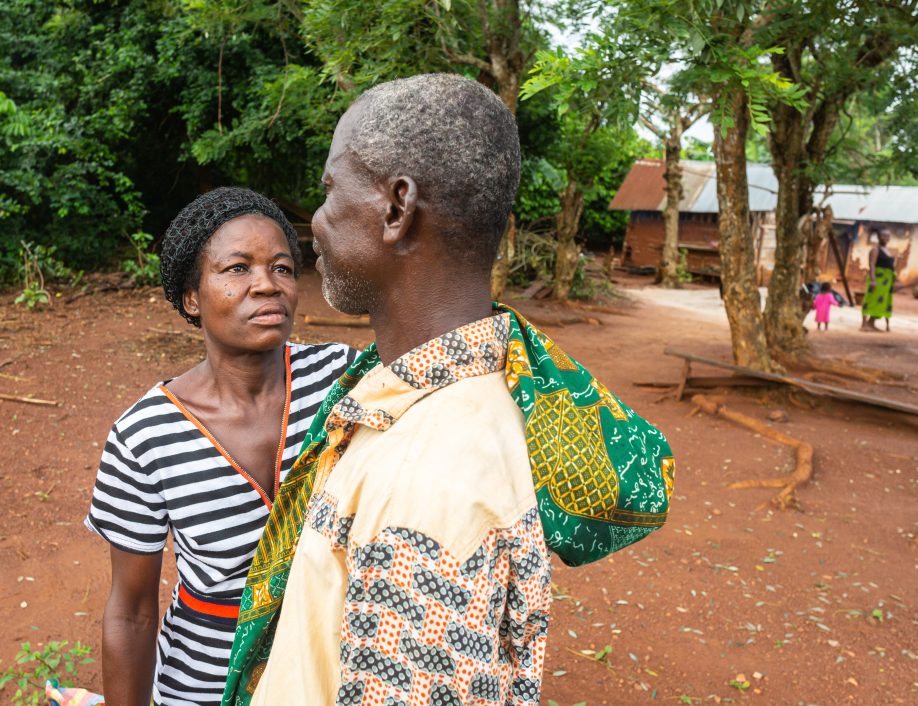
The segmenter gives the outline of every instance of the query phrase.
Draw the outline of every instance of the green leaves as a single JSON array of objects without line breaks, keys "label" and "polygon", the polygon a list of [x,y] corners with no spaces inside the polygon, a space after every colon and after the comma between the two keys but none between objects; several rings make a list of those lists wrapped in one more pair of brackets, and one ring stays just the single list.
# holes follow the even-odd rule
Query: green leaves
[{"label": "green leaves", "polygon": [[77,641],[72,648],[67,649],[68,641],[53,641],[47,643],[40,649],[33,650],[31,644],[27,642],[23,643],[15,658],[15,664],[0,675],[0,693],[11,706],[38,706],[45,703],[45,682],[50,679],[57,680],[61,686],[70,687],[75,686],[70,677],[77,678],[80,667],[95,662],[91,655],[91,649]]}]

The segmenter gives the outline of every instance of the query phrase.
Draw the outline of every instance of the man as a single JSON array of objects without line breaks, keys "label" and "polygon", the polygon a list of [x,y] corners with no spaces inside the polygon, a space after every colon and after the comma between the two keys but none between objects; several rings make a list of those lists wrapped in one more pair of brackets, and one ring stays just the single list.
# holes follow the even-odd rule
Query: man
[{"label": "man", "polygon": [[[584,563],[642,537],[663,523],[671,489],[672,460],[662,435],[634,415],[551,342],[507,308],[492,309],[488,277],[519,181],[519,146],[515,120],[491,90],[459,76],[434,74],[385,83],[363,94],[338,122],[323,177],[327,197],[312,222],[324,294],[333,307],[348,314],[368,313],[378,340],[357,359],[325,403],[325,423],[311,429],[300,460],[280,491],[247,582],[224,704],[407,704],[538,704],[550,604],[549,546],[568,563]],[[629,471],[635,482],[620,479],[612,464]]]}]

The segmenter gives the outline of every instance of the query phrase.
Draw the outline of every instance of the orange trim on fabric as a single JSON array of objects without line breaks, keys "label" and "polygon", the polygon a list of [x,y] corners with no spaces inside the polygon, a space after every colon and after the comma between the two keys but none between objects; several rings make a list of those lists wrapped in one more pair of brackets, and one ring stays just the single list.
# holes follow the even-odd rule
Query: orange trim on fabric
[{"label": "orange trim on fabric", "polygon": [[285,346],[285,365],[286,387],[285,404],[282,419],[281,433],[275,467],[274,490],[274,497],[276,498],[279,491],[280,483],[280,477],[286,443],[290,407],[292,396],[292,375],[290,363],[291,350],[290,346]]},{"label": "orange trim on fabric", "polygon": [[179,598],[190,608],[198,612],[215,617],[231,619],[238,619],[240,610],[238,606],[221,605],[201,600],[193,596],[180,583],[179,590]]},{"label": "orange trim on fabric", "polygon": [[[181,402],[164,384],[160,384],[159,388],[182,413],[211,443],[232,467],[249,482],[252,487],[261,497],[270,511],[273,504],[265,491],[250,474],[243,469],[209,431]],[[275,468],[274,491],[275,498],[279,489],[280,473],[284,449],[286,445],[286,437],[292,385],[292,375],[290,365],[290,347],[285,344],[285,404],[283,413],[281,434]]]}]

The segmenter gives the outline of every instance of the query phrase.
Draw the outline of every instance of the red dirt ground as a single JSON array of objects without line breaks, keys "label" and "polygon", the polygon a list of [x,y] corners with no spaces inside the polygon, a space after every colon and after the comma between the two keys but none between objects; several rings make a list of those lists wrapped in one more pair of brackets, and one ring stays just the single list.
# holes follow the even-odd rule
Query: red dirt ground
[{"label": "red dirt ground", "polygon": [[[918,698],[918,542],[918,422],[901,414],[775,390],[727,393],[727,405],[761,420],[777,408],[786,411],[789,421],[774,426],[815,445],[815,479],[798,493],[799,510],[762,510],[773,490],[728,490],[729,482],[786,473],[794,466],[790,452],[730,423],[692,412],[692,403],[660,399],[662,391],[632,386],[635,381],[677,379],[682,363],[661,353],[666,345],[728,360],[729,331],[683,310],[621,300],[613,305],[621,315],[593,313],[602,325],[545,326],[560,345],[669,436],[677,458],[676,491],[668,524],[648,539],[592,566],[576,569],[556,566],[556,585],[543,704],[744,703],[806,705],[915,703]],[[201,342],[154,290],[101,293],[66,303],[66,295],[46,311],[34,313],[12,306],[12,295],[0,296],[0,392],[61,401],[59,408],[0,401],[0,499],[4,511],[0,525],[0,671],[9,667],[22,641],[81,640],[99,654],[101,617],[109,582],[107,547],[82,528],[102,443],[114,419],[156,381],[178,374],[199,359]],[[918,340],[906,334],[868,335],[834,330],[813,342],[817,353],[856,359],[918,378]],[[371,340],[369,329],[307,328],[300,320],[294,337],[303,341],[338,340],[361,346]],[[328,314],[314,274],[303,277],[300,314]],[[517,300],[515,304],[534,319],[558,315],[554,305]],[[101,670],[95,663],[84,670],[84,686],[101,689]],[[918,316],[918,303],[900,294],[896,311]],[[884,390],[915,403],[913,386]],[[174,576],[171,566],[161,591],[166,599]]]}]

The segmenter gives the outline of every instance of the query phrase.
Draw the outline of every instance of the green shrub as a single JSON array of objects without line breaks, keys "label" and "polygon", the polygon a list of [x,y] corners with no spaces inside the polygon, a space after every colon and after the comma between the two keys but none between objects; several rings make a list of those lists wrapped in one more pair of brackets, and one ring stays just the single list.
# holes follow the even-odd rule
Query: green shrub
[{"label": "green shrub", "polygon": [[126,259],[122,262],[122,271],[128,274],[135,286],[157,286],[160,282],[160,257],[149,250],[153,240],[153,236],[143,232],[136,232],[129,237],[134,253],[134,258]]},{"label": "green shrub", "polygon": [[61,686],[71,687],[75,684],[69,679],[77,677],[80,667],[95,661],[90,655],[91,649],[77,641],[72,648],[67,649],[68,641],[47,642],[41,649],[33,650],[30,643],[22,643],[21,648],[15,659],[15,665],[0,674],[0,692],[4,697],[4,702],[14,706],[37,706],[44,703],[46,681],[50,679],[57,680]]}]

